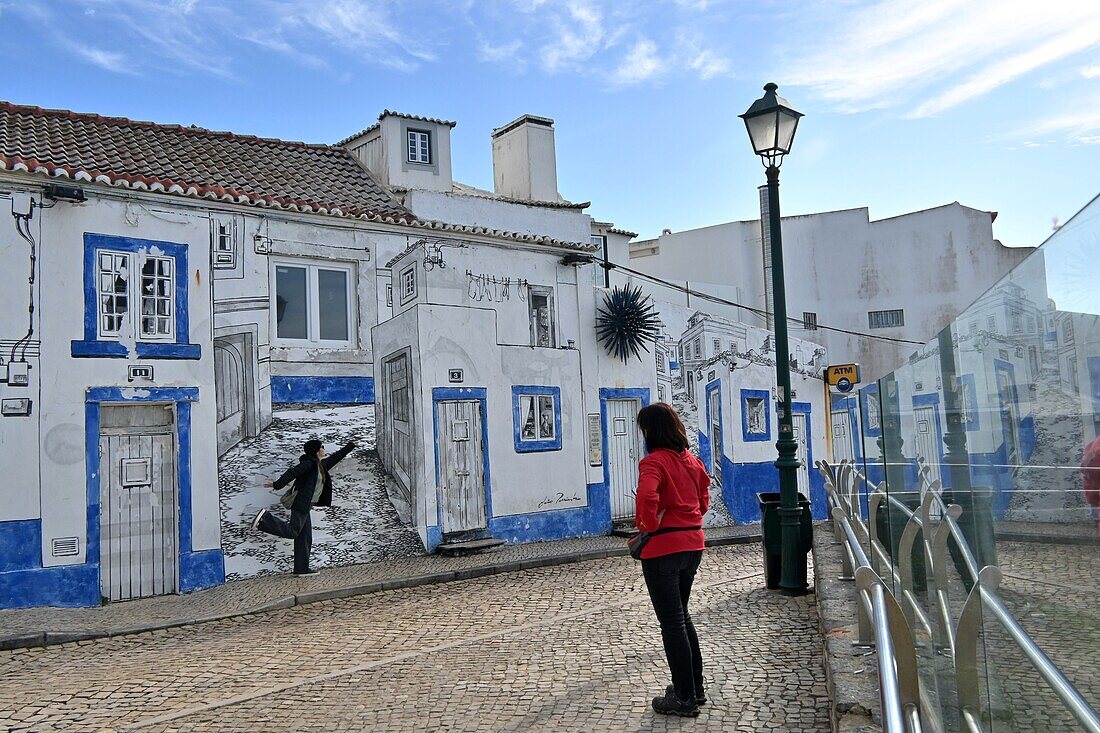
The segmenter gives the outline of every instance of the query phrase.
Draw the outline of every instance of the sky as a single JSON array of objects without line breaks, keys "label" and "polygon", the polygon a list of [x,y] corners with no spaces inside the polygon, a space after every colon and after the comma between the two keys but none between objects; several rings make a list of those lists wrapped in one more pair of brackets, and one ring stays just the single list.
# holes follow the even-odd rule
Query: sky
[{"label": "sky", "polygon": [[666,2],[515,0],[412,2],[382,0],[0,0],[0,100],[286,139],[333,143],[373,123],[383,109],[458,121],[451,138],[455,180],[492,189],[490,132],[525,112],[555,119],[559,192],[570,201],[591,201],[590,215],[647,236],[758,216],[757,188],[765,179],[738,115],[746,110],[770,80],[804,117],[781,175],[781,200],[784,216],[867,206],[874,220],[955,202],[998,213],[993,235],[1010,246],[1036,245],[1100,191],[1100,2],[1088,0],[886,0],[875,2],[791,0],[670,0]]}]

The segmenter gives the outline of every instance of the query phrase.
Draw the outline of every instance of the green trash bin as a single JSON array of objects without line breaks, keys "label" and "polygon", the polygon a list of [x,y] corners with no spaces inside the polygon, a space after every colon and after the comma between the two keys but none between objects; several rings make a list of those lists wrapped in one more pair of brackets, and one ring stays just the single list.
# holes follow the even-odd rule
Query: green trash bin
[{"label": "green trash bin", "polygon": [[[782,571],[782,528],[779,510],[781,505],[780,492],[762,492],[757,494],[761,513],[766,588],[779,589]],[[799,494],[799,506],[802,510],[800,526],[800,552],[807,554],[812,546],[812,516],[810,502],[805,495]],[[805,573],[806,563],[800,563],[801,577],[795,580],[802,585],[808,584]]]}]

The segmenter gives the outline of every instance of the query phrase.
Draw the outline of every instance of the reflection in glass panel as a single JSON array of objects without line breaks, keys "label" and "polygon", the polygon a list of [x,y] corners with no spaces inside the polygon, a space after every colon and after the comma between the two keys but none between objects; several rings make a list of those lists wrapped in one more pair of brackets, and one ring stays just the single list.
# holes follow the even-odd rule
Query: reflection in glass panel
[{"label": "reflection in glass panel", "polygon": [[318,279],[318,298],[320,325],[320,338],[324,340],[345,341],[349,339],[348,298],[348,276],[347,271],[319,269],[317,273]]},{"label": "reflection in glass panel", "polygon": [[1065,703],[1040,676],[1006,628],[1016,622],[1094,709],[1100,707],[1100,550],[1100,286],[1100,203],[1097,199],[960,314],[937,338],[916,350],[904,366],[859,390],[859,462],[860,518],[868,524],[864,537],[879,573],[901,605],[915,639],[922,693],[946,730],[959,730],[963,714],[975,715],[987,731],[1065,731],[1079,729]]},{"label": "reflection in glass panel", "polygon": [[276,308],[277,334],[278,338],[297,339],[308,339],[307,274],[307,270],[302,267],[280,266],[276,267]]}]

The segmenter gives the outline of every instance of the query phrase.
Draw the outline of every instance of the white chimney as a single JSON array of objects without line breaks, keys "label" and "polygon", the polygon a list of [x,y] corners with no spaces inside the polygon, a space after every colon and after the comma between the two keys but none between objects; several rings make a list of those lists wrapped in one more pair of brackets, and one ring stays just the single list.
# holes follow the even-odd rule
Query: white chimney
[{"label": "white chimney", "polygon": [[494,179],[495,193],[522,200],[551,201],[561,200],[557,187],[555,142],[552,119],[528,115],[524,115],[504,126],[496,129],[492,133]]}]

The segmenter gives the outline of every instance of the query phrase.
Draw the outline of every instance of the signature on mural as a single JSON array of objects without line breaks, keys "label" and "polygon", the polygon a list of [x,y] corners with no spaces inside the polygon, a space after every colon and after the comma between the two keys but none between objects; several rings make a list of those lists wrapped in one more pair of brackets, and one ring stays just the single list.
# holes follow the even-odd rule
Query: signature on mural
[{"label": "signature on mural", "polygon": [[559,492],[554,495],[542,499],[538,504],[538,508],[541,509],[547,506],[566,503],[579,502],[580,498],[575,492],[570,496],[566,496],[563,492]]}]

